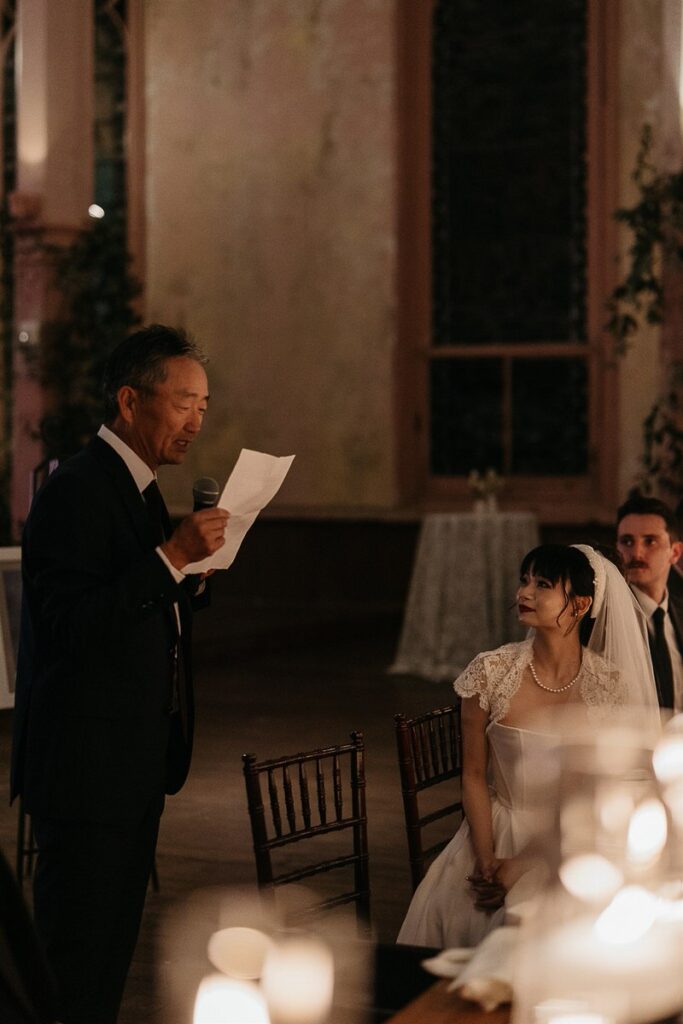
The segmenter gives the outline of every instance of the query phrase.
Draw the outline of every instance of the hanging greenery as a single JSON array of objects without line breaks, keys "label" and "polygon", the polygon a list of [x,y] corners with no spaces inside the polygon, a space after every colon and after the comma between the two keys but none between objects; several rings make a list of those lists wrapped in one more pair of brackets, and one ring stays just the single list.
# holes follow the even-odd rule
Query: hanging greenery
[{"label": "hanging greenery", "polygon": [[683,228],[683,172],[668,174],[658,172],[650,160],[652,145],[652,127],[647,125],[643,128],[635,169],[631,177],[638,188],[639,199],[633,207],[617,209],[614,217],[629,228],[633,234],[633,241],[628,251],[629,265],[624,279],[613,291],[608,302],[610,317],[606,327],[615,337],[617,351],[622,354],[626,351],[643,321],[649,324],[661,323],[663,315],[662,261],[669,259],[683,261],[683,247],[681,235]]},{"label": "hanging greenery", "polygon": [[[631,207],[617,209],[615,218],[630,229],[634,238],[628,251],[626,275],[613,291],[608,302],[609,319],[606,328],[614,335],[617,353],[625,354],[643,324],[660,324],[664,317],[663,266],[683,263],[683,172],[662,173],[651,163],[652,129],[647,124],[642,130],[639,150],[632,178],[638,190],[638,201]],[[643,423],[642,475],[637,483],[647,494],[657,490],[677,501],[683,492],[683,364],[675,362],[670,367],[669,387],[656,401]]]},{"label": "hanging greenery", "polygon": [[141,290],[130,270],[130,258],[126,249],[125,225],[122,218],[111,216],[95,221],[66,248],[48,247],[53,262],[55,285],[63,298],[64,308],[60,321],[50,326],[42,340],[37,373],[49,396],[50,411],[40,422],[40,433],[44,442],[46,457],[63,459],[79,450],[102,422],[101,378],[108,354],[139,320],[132,303]]}]

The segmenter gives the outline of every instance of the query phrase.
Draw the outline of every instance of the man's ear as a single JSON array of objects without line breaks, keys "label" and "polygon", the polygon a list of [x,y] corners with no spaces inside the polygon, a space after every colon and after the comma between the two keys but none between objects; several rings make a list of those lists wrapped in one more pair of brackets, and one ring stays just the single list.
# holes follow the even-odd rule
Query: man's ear
[{"label": "man's ear", "polygon": [[683,541],[672,541],[672,557],[671,561],[673,565],[678,562],[683,554]]},{"label": "man's ear", "polygon": [[134,418],[137,405],[139,399],[135,389],[127,385],[123,385],[119,390],[117,394],[117,399],[119,411],[119,415],[124,422],[128,424],[132,423]]}]

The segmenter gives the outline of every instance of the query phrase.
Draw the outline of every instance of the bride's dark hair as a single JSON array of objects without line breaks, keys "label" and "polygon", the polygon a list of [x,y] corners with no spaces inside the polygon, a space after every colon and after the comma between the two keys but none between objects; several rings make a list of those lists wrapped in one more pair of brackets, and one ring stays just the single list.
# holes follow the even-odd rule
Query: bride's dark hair
[{"label": "bride's dark hair", "polygon": [[[567,545],[553,544],[546,544],[537,547],[528,552],[523,559],[520,568],[520,577],[528,573],[545,578],[554,585],[558,582],[562,583],[566,600],[561,615],[570,603],[575,604],[574,597],[587,597],[594,598],[594,572],[585,554],[576,548]],[[579,639],[583,645],[587,645],[594,623],[588,612],[581,620],[579,627]]]}]

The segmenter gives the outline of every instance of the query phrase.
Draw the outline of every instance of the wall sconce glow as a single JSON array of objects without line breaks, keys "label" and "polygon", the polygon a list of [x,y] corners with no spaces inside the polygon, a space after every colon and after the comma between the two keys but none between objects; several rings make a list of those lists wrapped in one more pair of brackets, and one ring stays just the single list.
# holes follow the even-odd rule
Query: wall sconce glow
[{"label": "wall sconce glow", "polygon": [[331,1009],[334,985],[334,963],[330,949],[320,941],[313,938],[291,939],[275,947],[266,959],[263,970],[262,985],[272,1024],[323,1024],[327,1019]]},{"label": "wall sconce glow", "polygon": [[102,219],[105,215],[105,211],[102,207],[97,204],[91,204],[88,209],[88,213],[91,218],[96,219]]},{"label": "wall sconce glow", "polygon": [[626,945],[637,941],[653,926],[657,915],[657,907],[655,899],[641,886],[627,886],[618,892],[610,904],[597,919],[593,927],[599,939],[610,945]]},{"label": "wall sconce glow", "polygon": [[230,979],[222,975],[211,975],[203,978],[198,990],[194,1009],[193,1024],[269,1024],[268,1012],[262,996],[254,986],[247,983]]},{"label": "wall sconce glow", "polygon": [[657,799],[653,798],[640,804],[633,813],[629,824],[627,844],[629,861],[633,864],[643,866],[657,860],[666,843],[668,830],[666,812],[662,803]]},{"label": "wall sconce glow", "polygon": [[565,888],[570,894],[587,903],[598,903],[612,897],[624,882],[622,872],[606,858],[598,854],[584,854],[571,857],[562,864],[559,871],[560,878]]},{"label": "wall sconce glow", "polygon": [[264,960],[273,946],[272,940],[265,934],[257,929],[246,927],[231,927],[217,931],[210,937],[207,950],[209,959],[213,966],[229,977],[245,980],[254,980],[261,977]]}]

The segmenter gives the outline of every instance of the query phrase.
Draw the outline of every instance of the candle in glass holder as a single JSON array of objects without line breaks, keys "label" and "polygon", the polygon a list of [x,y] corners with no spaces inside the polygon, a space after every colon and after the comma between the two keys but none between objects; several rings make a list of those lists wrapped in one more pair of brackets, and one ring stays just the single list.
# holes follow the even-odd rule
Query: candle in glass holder
[{"label": "candle in glass holder", "polygon": [[289,939],[275,946],[268,954],[263,967],[262,986],[272,1024],[323,1024],[330,1012],[334,986],[334,967],[333,958],[329,948],[320,941],[311,937]]}]

